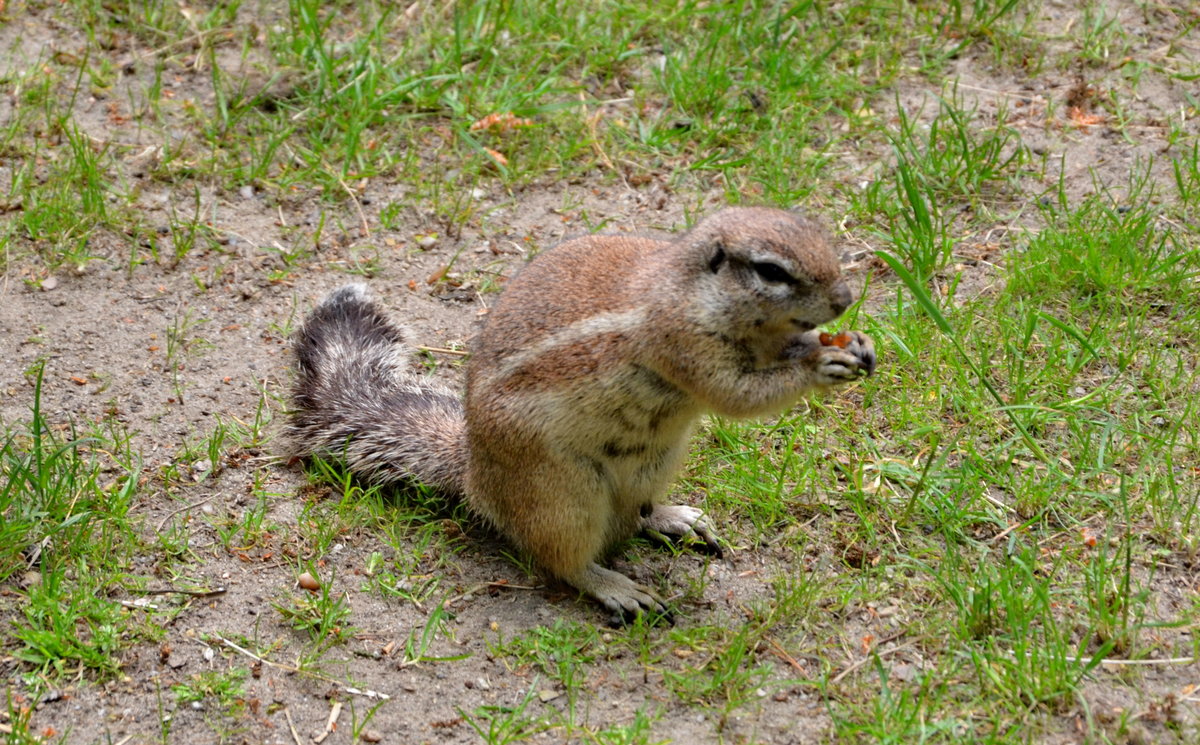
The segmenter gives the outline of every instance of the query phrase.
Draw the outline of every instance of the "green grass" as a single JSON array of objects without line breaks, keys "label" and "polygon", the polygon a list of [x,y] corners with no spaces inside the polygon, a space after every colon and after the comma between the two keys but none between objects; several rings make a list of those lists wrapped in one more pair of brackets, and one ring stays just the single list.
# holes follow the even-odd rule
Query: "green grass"
[{"label": "green grass", "polygon": [[[869,294],[844,322],[876,338],[882,361],[875,377],[762,425],[712,419],[704,426],[675,497],[704,505],[751,574],[735,582],[687,552],[657,552],[642,541],[626,552],[674,603],[679,625],[610,630],[566,619],[498,631],[487,651],[512,677],[500,703],[456,704],[463,722],[484,742],[522,742],[543,736],[603,743],[670,742],[674,718],[703,716],[711,740],[775,742],[783,736],[738,728],[758,712],[813,696],[831,736],[850,742],[1186,741],[1194,731],[1170,720],[1141,722],[1165,702],[1145,673],[1200,654],[1196,600],[1173,602],[1169,590],[1200,557],[1200,387],[1194,351],[1200,347],[1200,160],[1194,12],[1160,4],[1049,4],[1033,0],[674,3],[597,0],[576,4],[476,0],[429,4],[300,0],[215,6],[78,1],[11,5],[80,32],[57,53],[0,61],[11,110],[0,132],[6,191],[0,198],[0,270],[30,285],[111,265],[133,278],[184,278],[179,294],[210,298],[235,276],[281,285],[325,270],[395,281],[395,261],[430,236],[447,261],[433,291],[474,287],[490,301],[512,265],[505,256],[475,255],[476,238],[534,253],[554,242],[545,227],[511,223],[527,198],[548,193],[571,228],[607,229],[622,214],[643,228],[678,228],[723,203],[798,205],[838,229]],[[111,421],[87,425],[41,411],[42,366],[31,370],[32,416],[5,424],[0,461],[0,580],[17,589],[0,603],[9,621],[0,639],[33,687],[119,678],[126,651],[160,637],[162,617],[111,599],[150,580],[124,570],[131,556],[154,550],[167,577],[194,578],[207,560],[182,517],[149,537],[135,510],[149,485],[187,506],[201,489],[239,488],[239,509],[200,518],[217,555],[286,558],[284,569],[321,576],[321,591],[279,590],[263,635],[284,639],[304,670],[321,669],[356,644],[355,592],[422,614],[399,634],[398,665],[414,675],[459,664],[456,577],[486,531],[462,509],[419,489],[398,493],[358,483],[334,466],[314,462],[302,496],[280,492],[266,463],[241,480],[234,469],[268,445],[278,395],[263,382],[256,411],[222,412],[209,429],[170,444],[177,454],[144,478],[128,432]],[[158,324],[176,409],[191,401],[197,365],[222,355],[219,340],[183,303]],[[216,672],[173,688],[176,703],[209,699],[233,713],[243,682]],[[257,246],[228,215],[248,186],[281,238]],[[613,720],[596,700],[612,680],[639,688],[645,704]],[[674,212],[596,208],[595,195],[651,196],[659,188]],[[1072,85],[1090,86],[1099,124],[1075,126],[1065,101]],[[1137,703],[1118,714],[1092,711],[1096,687]],[[363,565],[333,570],[338,545],[362,545]],[[529,126],[472,129],[477,120],[510,111]],[[10,721],[22,732],[28,717],[9,690]],[[295,520],[276,520],[272,505],[297,500]],[[275,319],[277,338],[294,328],[296,314]],[[132,73],[116,62],[135,53]]]},{"label": "green grass", "polygon": [[140,485],[138,457],[128,449],[128,436],[118,429],[82,434],[74,427],[54,429],[40,411],[44,362],[39,362],[33,372],[33,406],[29,422],[8,432],[0,450],[0,546],[0,580],[17,581],[25,588],[8,632],[15,656],[27,664],[31,680],[85,674],[106,678],[120,673],[122,651],[133,643],[157,639],[163,631],[148,618],[124,608],[109,596],[143,580],[125,569],[142,546],[129,514]]},{"label": "green grass", "polygon": [[212,699],[215,704],[223,708],[231,709],[243,706],[244,689],[247,670],[230,672],[216,671],[195,674],[190,680],[173,686],[172,690],[178,703],[192,703]]},{"label": "green grass", "polygon": [[[346,594],[338,588],[336,577],[331,571],[324,581],[319,581],[319,589],[314,593],[310,594],[302,590],[293,590],[283,599],[274,603],[274,607],[285,623],[295,630],[306,633],[317,647],[322,649],[334,644],[343,643],[354,635],[356,629],[349,625],[351,611]],[[312,577],[320,576],[314,571],[309,571]]]}]

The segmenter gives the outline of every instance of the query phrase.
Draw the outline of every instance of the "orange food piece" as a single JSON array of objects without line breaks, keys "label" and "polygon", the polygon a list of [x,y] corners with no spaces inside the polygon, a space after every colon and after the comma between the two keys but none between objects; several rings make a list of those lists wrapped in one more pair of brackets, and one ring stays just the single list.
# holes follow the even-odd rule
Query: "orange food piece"
[{"label": "orange food piece", "polygon": [[832,346],[844,349],[853,341],[852,335],[848,332],[842,332],[836,335],[832,335],[827,333],[822,332],[819,336],[819,341],[822,346]]}]

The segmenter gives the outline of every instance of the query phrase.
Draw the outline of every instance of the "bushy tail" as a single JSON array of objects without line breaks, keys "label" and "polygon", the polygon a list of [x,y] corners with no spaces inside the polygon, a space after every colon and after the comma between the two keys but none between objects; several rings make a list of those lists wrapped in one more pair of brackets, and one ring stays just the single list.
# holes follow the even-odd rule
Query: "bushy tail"
[{"label": "bushy tail", "polygon": [[299,369],[292,397],[293,411],[289,434],[297,456],[318,454],[344,460],[353,472],[375,481],[415,480],[450,493],[462,494],[466,462],[465,418],[461,398],[442,385],[405,372],[407,352],[402,334],[367,296],[365,286],[353,284],[334,291],[313,311],[293,341]]}]

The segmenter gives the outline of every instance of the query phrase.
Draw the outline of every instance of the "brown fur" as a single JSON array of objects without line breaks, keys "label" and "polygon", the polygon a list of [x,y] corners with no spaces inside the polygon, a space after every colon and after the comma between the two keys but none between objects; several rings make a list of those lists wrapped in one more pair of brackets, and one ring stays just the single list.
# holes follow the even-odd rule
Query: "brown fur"
[{"label": "brown fur", "polygon": [[[767,208],[736,208],[719,211],[673,241],[597,234],[569,241],[540,255],[514,278],[489,316],[469,361],[464,421],[448,427],[445,407],[437,407],[436,432],[411,428],[407,435],[389,430],[386,423],[362,422],[363,437],[378,429],[407,442],[392,472],[419,477],[439,447],[455,472],[437,471],[438,483],[463,494],[469,505],[555,576],[593,596],[618,616],[666,608],[652,591],[597,564],[607,550],[644,527],[663,533],[696,535],[719,552],[714,532],[697,509],[660,503],[684,459],[690,434],[701,413],[753,416],[780,412],[809,390],[849,381],[873,370],[875,359],[871,340],[858,332],[846,349],[821,346],[814,328],[837,317],[852,301],[823,230],[793,213]],[[297,400],[313,408],[315,382],[305,379],[298,388]],[[300,348],[301,360],[320,359],[320,350]],[[387,453],[375,453],[367,462],[376,469]],[[312,426],[296,438],[312,437]],[[354,418],[336,411],[340,421]]]}]

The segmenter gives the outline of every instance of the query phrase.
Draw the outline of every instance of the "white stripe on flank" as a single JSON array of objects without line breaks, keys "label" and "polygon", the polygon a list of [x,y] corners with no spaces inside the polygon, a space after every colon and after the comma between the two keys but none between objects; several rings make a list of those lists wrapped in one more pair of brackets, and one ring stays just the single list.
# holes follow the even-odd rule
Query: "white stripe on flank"
[{"label": "white stripe on flank", "polygon": [[576,345],[604,334],[620,332],[638,328],[646,322],[646,311],[644,306],[630,310],[612,313],[603,313],[583,319],[559,330],[531,346],[516,353],[507,358],[498,374],[501,379],[507,378],[525,365],[538,359],[559,348]]}]

